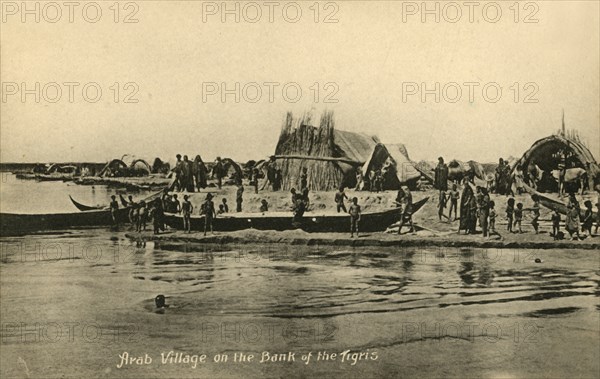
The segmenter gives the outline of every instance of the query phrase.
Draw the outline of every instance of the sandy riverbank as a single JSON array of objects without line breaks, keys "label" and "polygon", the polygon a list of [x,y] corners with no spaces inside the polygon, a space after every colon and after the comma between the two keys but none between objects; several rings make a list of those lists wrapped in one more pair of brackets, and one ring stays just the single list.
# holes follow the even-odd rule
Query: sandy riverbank
[{"label": "sandy riverbank", "polygon": [[[600,236],[587,237],[583,241],[553,240],[549,221],[551,212],[545,208],[541,209],[540,234],[536,235],[530,223],[531,215],[526,213],[522,225],[523,233],[510,233],[506,231],[507,226],[505,212],[507,196],[492,195],[498,216],[496,222],[497,234],[485,239],[482,235],[470,235],[458,234],[458,220],[449,222],[446,218],[439,220],[437,206],[437,190],[412,192],[414,201],[427,197],[431,198],[420,211],[415,214],[413,218],[418,230],[415,234],[410,234],[406,228],[400,237],[395,233],[376,233],[364,234],[359,238],[350,238],[348,234],[332,233],[308,233],[298,230],[279,232],[262,231],[250,229],[236,232],[220,232],[204,237],[202,232],[189,234],[172,230],[160,235],[154,235],[149,231],[142,233],[126,232],[128,238],[161,241],[211,243],[239,243],[252,242],[303,245],[365,246],[439,246],[462,247],[508,248],[566,249],[578,248],[583,249],[600,249]],[[266,199],[270,205],[270,211],[289,211],[291,216],[291,195],[287,192],[260,191],[256,195],[251,187],[245,186],[243,212],[258,212],[261,199]],[[381,211],[394,207],[395,191],[377,193],[346,190],[348,197],[357,197],[365,212]],[[200,205],[206,196],[206,192],[211,192],[215,197],[215,205],[220,204],[222,198],[227,198],[230,210],[235,210],[235,187],[223,187],[223,189],[198,193],[179,193],[178,197],[182,199],[184,194],[188,194],[196,210],[200,209]],[[336,213],[333,192],[314,192],[310,194],[311,210],[320,214]],[[528,194],[515,195],[516,202],[522,202],[525,208],[532,206],[533,202]],[[583,198],[595,200],[592,194],[588,194]],[[310,211],[304,215],[310,217]]]}]

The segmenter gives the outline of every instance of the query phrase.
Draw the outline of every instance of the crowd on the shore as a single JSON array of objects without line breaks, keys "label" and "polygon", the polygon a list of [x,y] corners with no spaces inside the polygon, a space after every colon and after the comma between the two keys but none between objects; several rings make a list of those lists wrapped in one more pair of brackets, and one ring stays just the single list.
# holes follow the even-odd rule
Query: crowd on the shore
[{"label": "crowd on the shore", "polygon": [[[540,233],[540,199],[538,194],[531,194],[532,205],[527,207],[522,202],[516,203],[513,190],[514,176],[511,178],[509,167],[501,158],[495,174],[495,185],[484,187],[474,185],[473,177],[465,177],[462,181],[463,189],[461,194],[458,190],[457,182],[448,191],[448,168],[441,156],[435,170],[434,187],[439,191],[438,208],[438,215],[440,222],[444,217],[449,223],[454,211],[453,221],[457,220],[457,209],[461,210],[458,232],[463,231],[467,234],[476,234],[478,225],[484,238],[500,234],[496,227],[496,221],[499,217],[495,202],[491,198],[492,193],[509,196],[505,210],[508,233],[523,233],[522,224],[525,213],[530,213],[531,217],[530,223],[536,235]],[[588,236],[598,233],[598,221],[593,234],[592,229],[594,217],[593,203],[589,200],[585,200],[583,213],[575,193],[569,193],[567,205],[568,210],[565,221],[565,229],[568,233],[571,240],[583,238],[581,232]],[[561,218],[559,211],[555,209],[551,217],[552,227],[551,236],[556,240],[561,239],[564,234],[560,232]],[[600,200],[596,204],[596,220],[600,220]],[[447,217],[444,212],[446,207],[450,208]]]},{"label": "crowd on the shore", "polygon": [[[449,169],[441,156],[436,167],[433,186],[439,193],[437,205],[439,219],[451,223],[459,219],[458,232],[473,235],[482,233],[483,237],[499,235],[497,222],[504,212],[507,233],[523,233],[522,225],[526,214],[530,215],[530,222],[536,234],[540,233],[540,198],[535,194],[531,195],[531,205],[526,205],[515,200],[514,188],[519,189],[519,171],[511,175],[510,166],[501,159],[496,169],[493,182],[483,186],[475,186],[473,175],[468,175],[453,181],[449,180]],[[165,213],[182,215],[184,231],[191,232],[191,217],[195,209],[186,193],[180,201],[177,192],[193,192],[208,188],[208,178],[216,179],[216,187],[221,188],[228,171],[225,162],[218,156],[210,173],[199,155],[192,161],[178,154],[173,174],[173,184],[168,190],[148,201],[135,202],[131,195],[127,201],[122,200],[122,205],[129,208],[128,219],[137,232],[144,231],[148,222],[152,221],[155,234],[165,230]],[[565,221],[565,229],[571,240],[593,235],[594,205],[590,200],[585,201],[582,209],[574,193],[569,193],[568,210]],[[308,182],[309,175],[307,167],[303,167],[299,177],[299,190],[291,188],[291,202],[292,222],[300,223],[306,211],[310,210],[310,192]],[[266,179],[261,189],[259,183],[263,176],[262,171],[254,167],[248,175],[249,183],[256,194],[265,189],[281,191],[281,171],[272,158],[265,165]],[[340,187],[333,198],[336,210],[350,215],[350,235],[358,234],[360,226],[361,208],[356,197],[351,199],[346,195],[344,187]],[[401,214],[398,225],[398,234],[402,233],[403,225],[409,225],[411,233],[416,231],[412,221],[413,207],[412,193],[407,186],[401,186],[394,201]],[[229,212],[229,206],[226,198],[222,198],[220,203],[215,207],[212,194],[208,192],[198,212],[204,219],[204,233],[212,231],[214,218]],[[236,186],[235,211],[242,212],[244,197],[243,173],[236,171],[232,177]],[[550,234],[555,240],[562,239],[564,235],[561,231],[561,215],[555,210],[551,216],[552,230]],[[497,209],[492,194],[509,196],[504,211]],[[119,203],[114,195],[110,207],[115,225]],[[261,199],[259,213],[269,212],[269,202],[265,199]],[[600,221],[600,202],[596,202],[596,219]],[[377,174],[375,178],[371,191],[378,191]],[[599,230],[597,222],[594,234]]]}]

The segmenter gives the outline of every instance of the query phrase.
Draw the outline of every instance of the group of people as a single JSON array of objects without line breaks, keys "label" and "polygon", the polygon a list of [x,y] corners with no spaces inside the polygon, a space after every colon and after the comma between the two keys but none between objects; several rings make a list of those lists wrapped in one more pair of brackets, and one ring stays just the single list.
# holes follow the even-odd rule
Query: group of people
[{"label": "group of people", "polygon": [[181,156],[181,154],[177,154],[176,157],[177,161],[173,170],[173,174],[175,178],[173,189],[177,191],[182,191],[193,192],[207,187],[208,171],[199,154],[195,157],[194,161],[190,161],[187,155]]},{"label": "group of people", "polygon": [[[586,232],[590,236],[592,235],[593,217],[594,219],[593,204],[589,199],[584,202],[585,211],[584,209],[582,220],[581,219],[581,207],[574,193],[570,193],[567,205],[567,212],[565,226],[566,231],[568,232],[571,240],[577,239],[581,241],[581,237],[578,231]],[[556,211],[552,218],[553,222],[553,233],[556,237],[559,231],[558,226],[560,223],[560,216]],[[594,234],[597,234],[600,221],[600,200],[596,204],[596,224]],[[556,231],[554,230],[555,224],[555,215],[557,219],[556,223],[557,227]]]}]

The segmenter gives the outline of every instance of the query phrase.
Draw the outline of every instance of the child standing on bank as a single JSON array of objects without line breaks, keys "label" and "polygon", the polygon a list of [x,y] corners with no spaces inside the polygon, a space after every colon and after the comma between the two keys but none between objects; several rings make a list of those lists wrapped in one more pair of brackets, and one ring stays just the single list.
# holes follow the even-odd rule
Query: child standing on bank
[{"label": "child standing on bank", "polygon": [[446,206],[448,199],[448,198],[445,191],[444,190],[440,190],[439,194],[438,211],[438,215],[440,222],[442,219],[442,217],[446,217],[444,214],[444,210]]},{"label": "child standing on bank", "polygon": [[523,204],[518,202],[517,207],[514,211],[514,225],[512,226],[516,227],[518,224],[518,233],[523,233],[522,228],[521,230],[521,225],[523,214]]},{"label": "child standing on bank", "polygon": [[457,189],[457,185],[458,184],[454,183],[450,192],[449,195],[451,206],[450,204],[449,211],[448,219],[449,221],[451,216],[453,209],[454,211],[454,216],[453,220],[457,220],[458,201],[460,197],[460,193]]},{"label": "child standing on bank", "polygon": [[556,209],[551,216],[552,226],[552,230],[553,240],[557,240],[559,239],[560,225],[561,220],[560,215]]},{"label": "child standing on bank", "polygon": [[506,215],[508,223],[507,230],[507,231],[511,233],[513,232],[513,228],[514,208],[515,202],[514,198],[509,198],[507,202]]},{"label": "child standing on bank", "polygon": [[492,233],[496,234],[495,228],[495,224],[496,214],[494,207],[495,207],[495,202],[491,200],[490,199],[489,206],[489,223],[488,228],[489,230],[488,235],[491,235]]}]

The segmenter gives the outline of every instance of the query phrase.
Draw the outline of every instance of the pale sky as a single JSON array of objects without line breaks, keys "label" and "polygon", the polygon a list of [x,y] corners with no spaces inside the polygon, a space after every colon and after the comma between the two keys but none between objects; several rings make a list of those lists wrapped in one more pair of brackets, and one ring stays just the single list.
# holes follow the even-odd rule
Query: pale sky
[{"label": "pale sky", "polygon": [[[298,23],[287,22],[282,15],[283,1],[274,10],[274,21],[269,23],[268,6],[258,1],[263,13],[256,23],[246,22],[242,10],[239,24],[230,14],[223,24],[220,13],[209,15],[213,3],[196,1],[135,1],[127,9],[121,8],[116,24],[112,1],[97,1],[103,13],[99,21],[91,24],[82,17],[82,4],[74,10],[72,24],[69,20],[69,8],[61,7],[62,17],[55,23],[47,22],[57,17],[56,9],[40,4],[40,23],[28,14],[23,24],[21,11],[3,2],[1,30],[1,158],[2,162],[69,161],[102,161],[128,154],[149,158],[171,159],[175,154],[201,155],[208,161],[218,155],[241,161],[263,158],[273,153],[286,110],[298,115],[313,108],[316,116],[324,109],[334,110],[337,128],[380,136],[382,142],[406,144],[412,160],[445,158],[486,162],[497,161],[497,157],[520,156],[533,142],[560,129],[563,108],[567,128],[576,128],[594,155],[600,160],[600,13],[598,1],[538,1],[526,9],[523,2],[515,24],[514,1],[496,2],[503,13],[495,24],[482,18],[484,1],[474,12],[475,22],[469,22],[468,8],[461,5],[462,17],[454,24],[441,17],[437,24],[432,14],[422,24],[420,12],[409,16],[407,2],[361,1],[320,3],[319,24],[314,21],[313,1],[295,3],[303,11]],[[408,83],[425,83],[431,90],[437,81],[442,88],[448,83],[459,83],[463,92],[456,104],[443,99],[437,104],[431,94],[422,102],[419,95],[402,97]],[[227,88],[259,82],[263,92],[256,104],[229,94],[223,103],[219,94],[209,96],[203,103],[203,82],[227,84]],[[103,92],[99,101],[91,104],[82,97],[82,86],[95,81]],[[497,103],[485,101],[481,88],[488,83],[497,83],[504,89]],[[297,83],[303,95],[297,103],[286,101],[281,92],[284,83]],[[123,88],[128,81],[137,84],[136,103],[122,102],[133,87]],[[40,83],[40,103],[32,93],[21,100],[22,83],[30,90]],[[323,86],[335,82],[337,103],[323,104],[323,97],[334,89]],[[269,100],[265,82],[276,82],[272,104]],[[473,103],[469,101],[467,82],[476,82]],[[123,18],[134,10],[137,23],[123,23]],[[534,91],[538,103],[523,103],[524,97]],[[75,82],[73,103],[69,102],[69,86],[62,83]],[[319,83],[319,103],[314,102],[314,83]],[[524,23],[525,16],[532,14],[539,23]],[[338,23],[321,22],[331,12]],[[56,89],[47,83],[58,83],[63,93],[58,99]],[[257,16],[252,8],[246,7],[248,19]],[[515,87],[519,86],[519,103],[514,103]],[[288,6],[288,17],[295,17],[294,6]],[[94,8],[86,10],[89,18],[96,17]],[[121,83],[115,104],[115,82]],[[453,9],[446,9],[448,19],[455,16]],[[248,97],[255,97],[254,88],[248,87]],[[486,15],[495,18],[493,6]],[[451,87],[448,96],[456,96]],[[95,96],[92,86],[88,96]]]}]

